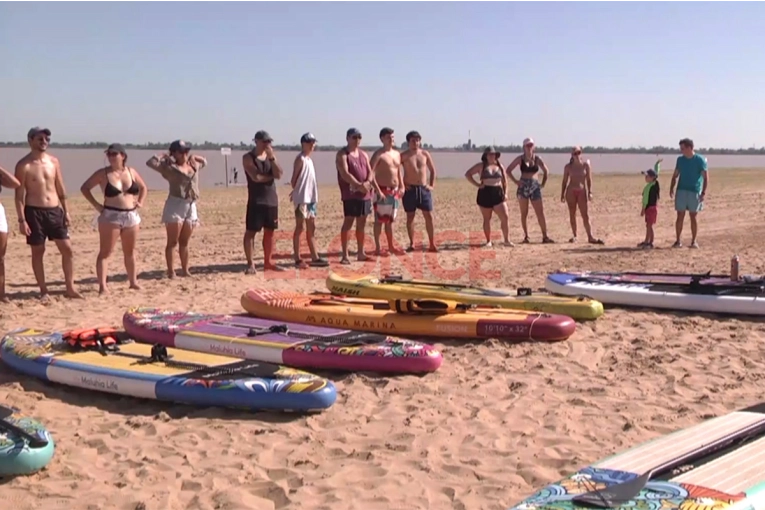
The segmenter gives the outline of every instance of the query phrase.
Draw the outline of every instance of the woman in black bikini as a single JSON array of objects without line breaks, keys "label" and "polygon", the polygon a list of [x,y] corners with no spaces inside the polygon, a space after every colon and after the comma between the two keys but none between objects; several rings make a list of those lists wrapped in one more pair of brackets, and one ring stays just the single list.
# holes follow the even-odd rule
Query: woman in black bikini
[{"label": "woman in black bikini", "polygon": [[[120,144],[111,144],[106,151],[109,162],[109,166],[97,170],[81,185],[81,192],[99,213],[98,226],[100,241],[100,248],[96,263],[96,267],[100,295],[108,292],[107,286],[106,263],[114,248],[119,237],[121,240],[126,271],[131,289],[140,289],[138,284],[134,252],[141,218],[136,210],[141,207],[147,193],[147,188],[142,178],[135,169],[126,166],[127,154]],[[103,204],[98,203],[91,191],[95,186],[100,186],[104,194]]]},{"label": "woman in black bikini", "polygon": [[[465,177],[470,183],[479,188],[477,194],[477,202],[483,218],[483,229],[485,234],[487,247],[491,247],[491,221],[494,211],[499,217],[505,246],[514,246],[509,240],[508,211],[507,204],[507,183],[504,169],[499,161],[500,153],[493,147],[487,147],[482,155],[481,162],[474,165],[465,173]],[[472,176],[479,175],[480,183],[476,182]]]},{"label": "woman in black bikini", "polygon": [[[523,154],[516,157],[507,169],[507,173],[510,178],[518,187],[516,195],[519,201],[521,216],[521,223],[524,234],[523,243],[529,244],[527,224],[529,205],[531,203],[538,220],[543,237],[543,243],[555,243],[548,236],[541,191],[545,186],[548,176],[548,169],[542,159],[534,153],[535,142],[530,138],[526,138],[523,143]],[[521,176],[518,180],[513,176],[512,171],[520,165]],[[537,180],[536,175],[541,168],[542,172],[542,179],[541,183]]]}]

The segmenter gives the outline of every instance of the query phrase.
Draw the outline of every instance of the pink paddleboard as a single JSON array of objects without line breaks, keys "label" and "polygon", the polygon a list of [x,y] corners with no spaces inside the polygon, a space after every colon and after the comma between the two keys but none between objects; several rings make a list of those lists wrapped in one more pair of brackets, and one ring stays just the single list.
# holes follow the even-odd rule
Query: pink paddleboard
[{"label": "pink paddleboard", "polygon": [[131,309],[123,315],[123,327],[137,342],[157,344],[187,350],[204,352],[285,365],[297,368],[408,373],[433,372],[442,364],[442,354],[433,345],[378,334],[267,320],[244,315],[214,315],[189,312],[180,312],[141,307]]}]

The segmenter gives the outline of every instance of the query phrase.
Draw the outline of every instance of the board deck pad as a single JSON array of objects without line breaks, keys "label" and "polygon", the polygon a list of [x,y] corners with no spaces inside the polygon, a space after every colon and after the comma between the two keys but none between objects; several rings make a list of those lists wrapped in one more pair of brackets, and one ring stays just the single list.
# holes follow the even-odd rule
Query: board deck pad
[{"label": "board deck pad", "polygon": [[[511,510],[568,510],[590,508],[572,499],[576,496],[601,491],[612,493],[615,486],[629,482],[661,466],[677,466],[652,479],[630,500],[617,502],[617,508],[656,510],[723,510],[727,508],[742,510],[762,510],[765,506],[765,416],[762,405],[746,409],[708,420],[699,424],[658,438],[602,460],[542,489],[511,508]],[[719,448],[700,453],[694,458],[693,453],[719,442],[723,443]],[[741,442],[730,443],[727,438],[738,436]]]}]

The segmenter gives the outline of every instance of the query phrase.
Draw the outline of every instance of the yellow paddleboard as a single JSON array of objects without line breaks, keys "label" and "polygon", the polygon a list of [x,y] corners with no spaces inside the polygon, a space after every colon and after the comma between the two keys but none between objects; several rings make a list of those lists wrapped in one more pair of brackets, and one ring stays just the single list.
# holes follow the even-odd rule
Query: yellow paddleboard
[{"label": "yellow paddleboard", "polygon": [[601,316],[604,312],[602,303],[585,297],[562,297],[543,294],[518,295],[509,290],[481,288],[473,286],[435,282],[424,280],[408,280],[394,275],[379,280],[373,277],[345,278],[335,273],[330,273],[326,280],[326,286],[331,293],[338,295],[377,299],[442,299],[468,304],[487,306],[497,306],[502,308],[542,312],[565,315],[580,320],[594,320]]}]

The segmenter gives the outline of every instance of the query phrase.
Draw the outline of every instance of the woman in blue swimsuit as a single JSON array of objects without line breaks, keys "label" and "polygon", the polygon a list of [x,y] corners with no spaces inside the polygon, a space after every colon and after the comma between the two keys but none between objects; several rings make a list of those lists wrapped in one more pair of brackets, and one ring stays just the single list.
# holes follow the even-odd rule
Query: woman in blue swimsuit
[{"label": "woman in blue swimsuit", "polygon": [[[523,154],[516,157],[508,167],[507,172],[508,177],[518,186],[516,194],[519,201],[521,216],[521,224],[524,234],[523,243],[528,244],[529,240],[527,222],[530,202],[538,220],[543,237],[542,243],[555,243],[548,236],[541,191],[544,187],[548,178],[548,169],[542,159],[534,153],[535,144],[531,138],[526,138],[523,143]],[[520,179],[514,178],[512,171],[520,165]],[[541,184],[535,175],[542,169],[542,179]]]}]

